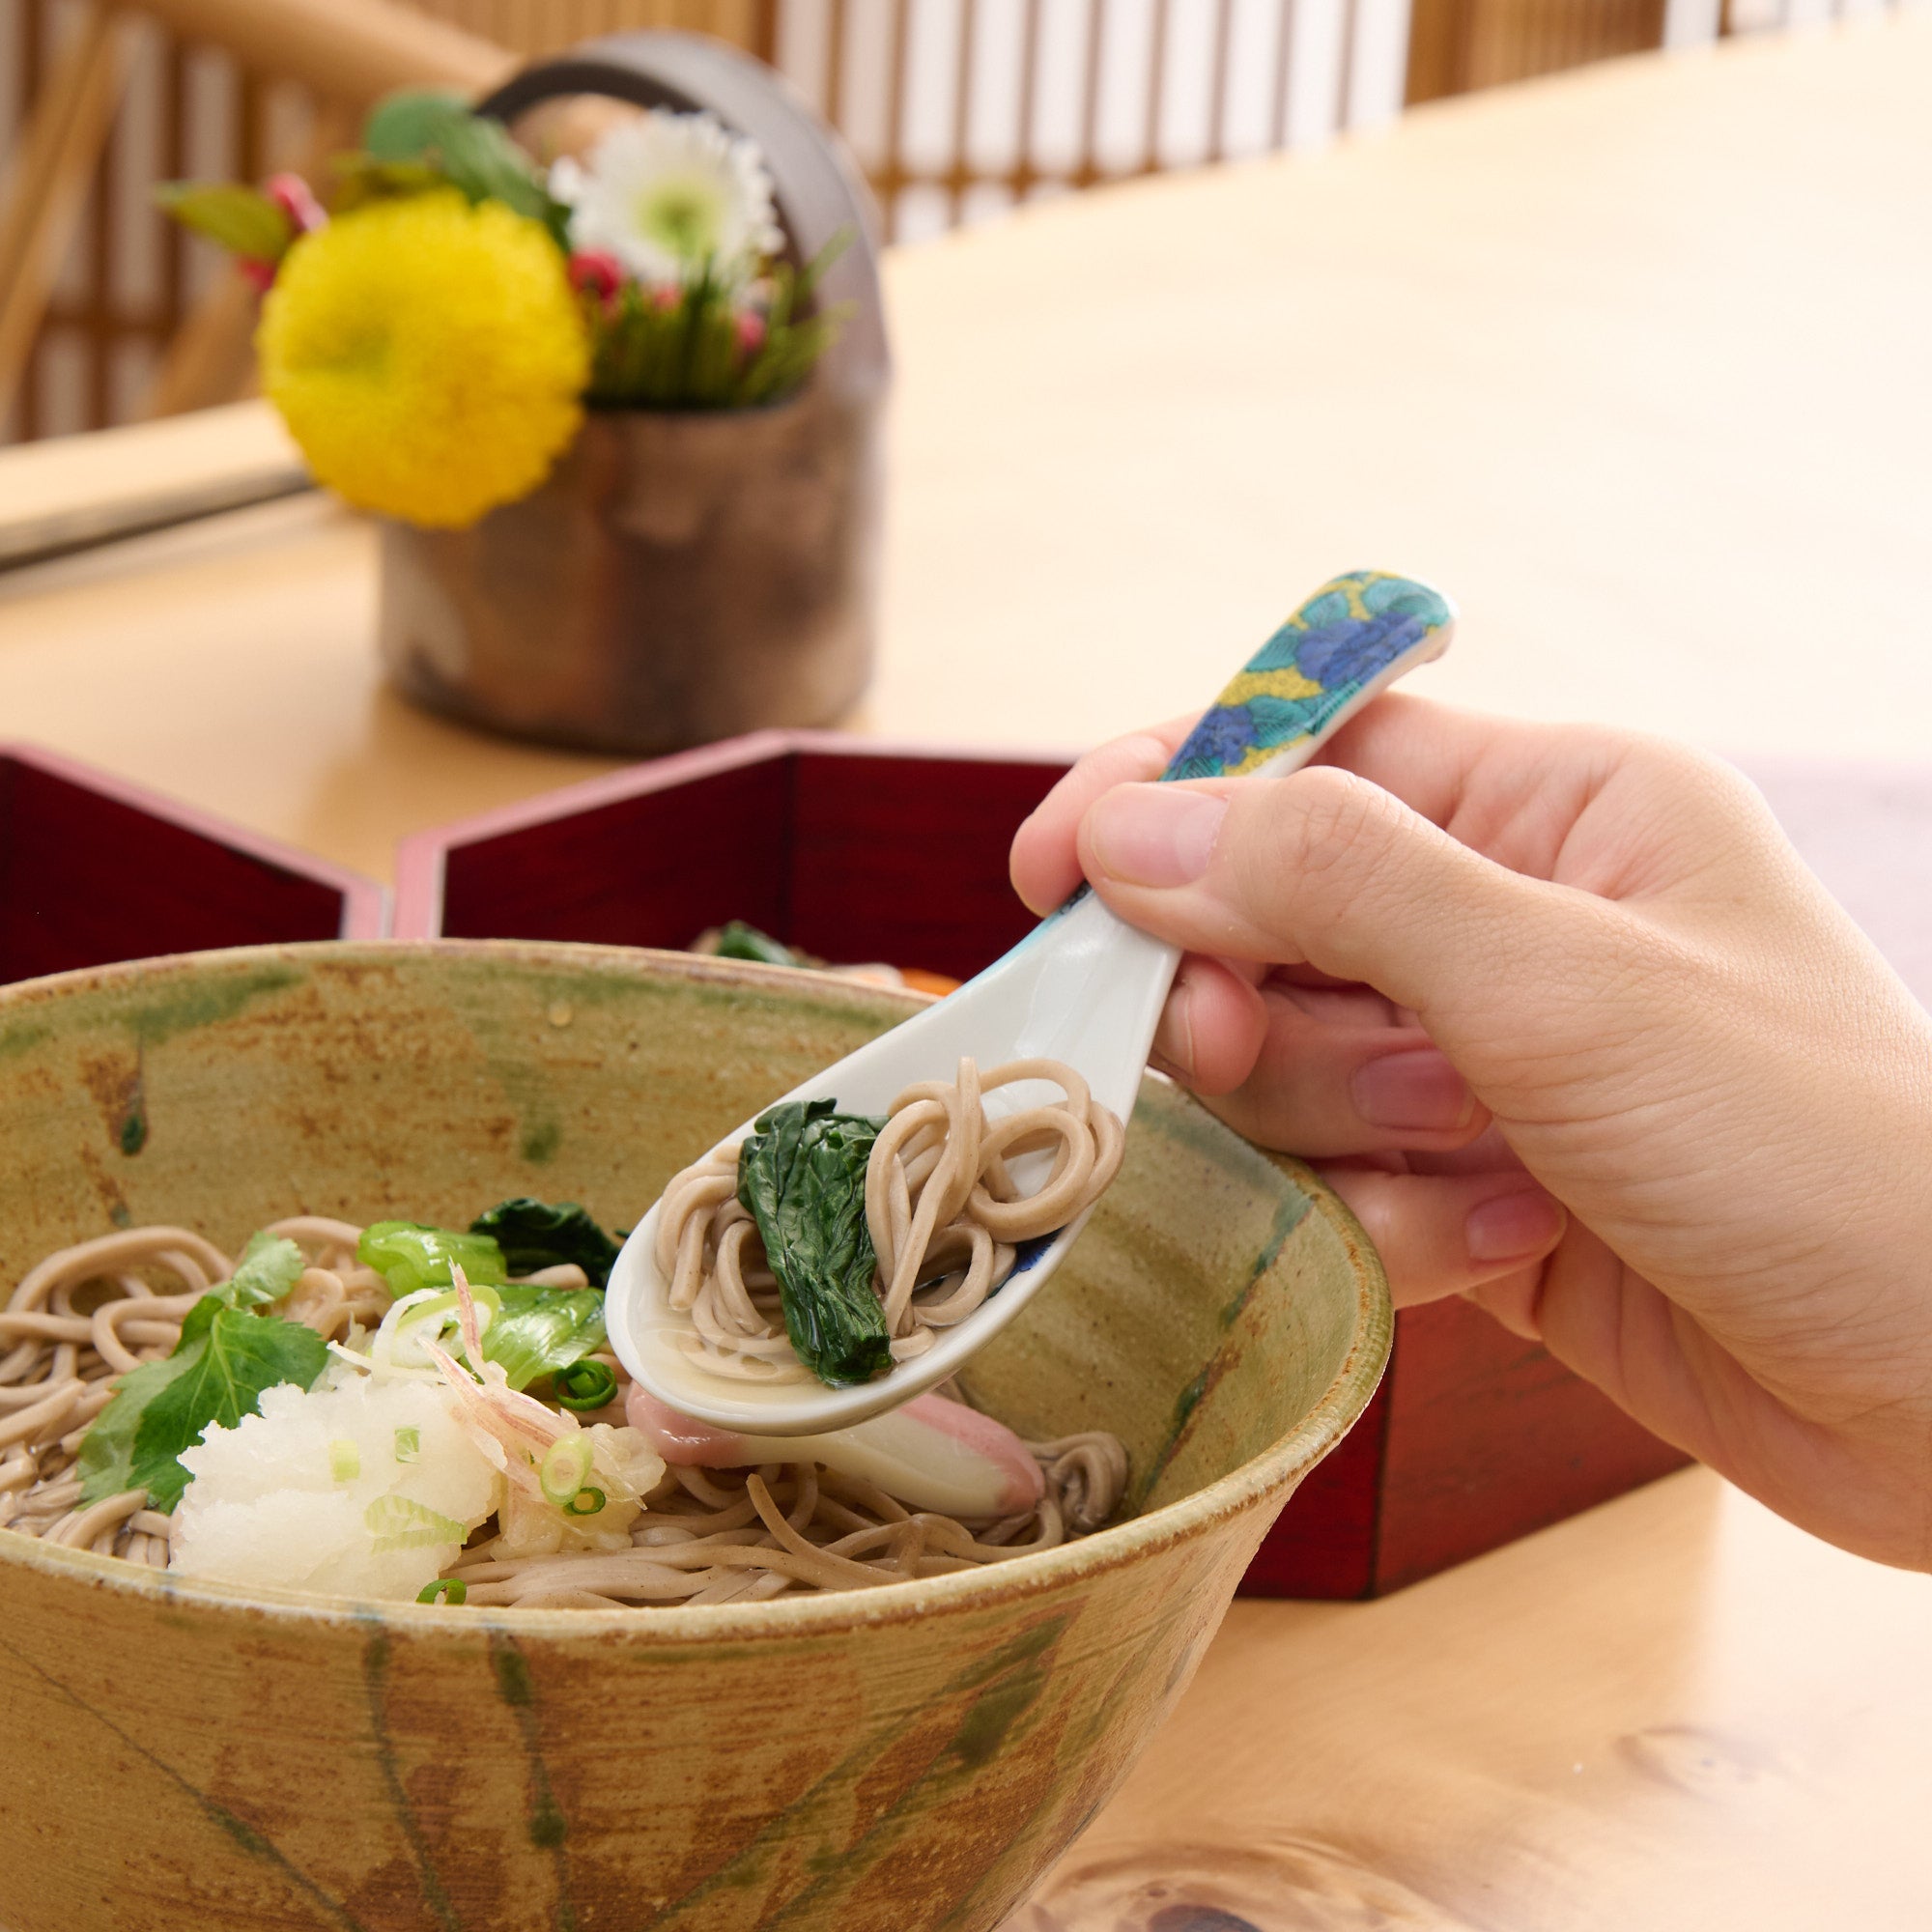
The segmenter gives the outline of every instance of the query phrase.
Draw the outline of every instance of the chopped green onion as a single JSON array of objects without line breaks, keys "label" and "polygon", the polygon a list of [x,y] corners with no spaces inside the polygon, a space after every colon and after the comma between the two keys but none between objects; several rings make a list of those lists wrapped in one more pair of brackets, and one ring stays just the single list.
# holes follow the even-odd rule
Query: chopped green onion
[{"label": "chopped green onion", "polygon": [[546,1498],[558,1508],[568,1508],[585,1482],[590,1470],[592,1446],[588,1435],[579,1432],[563,1437],[552,1445],[543,1460],[539,1469],[540,1483]]},{"label": "chopped green onion", "polygon": [[419,1460],[421,1447],[419,1428],[413,1426],[398,1427],[394,1434],[394,1460],[399,1463],[411,1463]]},{"label": "chopped green onion", "polygon": [[613,1399],[617,1388],[616,1377],[608,1365],[594,1360],[584,1359],[573,1364],[558,1375],[554,1384],[556,1399],[560,1406],[573,1410],[587,1411],[603,1407]]},{"label": "chopped green onion", "polygon": [[462,1544],[469,1534],[465,1524],[442,1515],[415,1500],[386,1493],[371,1502],[364,1512],[364,1523],[374,1539],[373,1547],[378,1554],[407,1548],[429,1548],[443,1544]]},{"label": "chopped green onion", "polygon": [[339,1438],[331,1440],[328,1445],[329,1462],[331,1480],[337,1483],[355,1482],[361,1472],[359,1447],[354,1439]]},{"label": "chopped green onion", "polygon": [[439,1578],[424,1586],[415,1600],[420,1604],[429,1605],[443,1603],[453,1605],[461,1605],[467,1602],[467,1584],[462,1578]]},{"label": "chopped green onion", "polygon": [[594,1516],[606,1507],[608,1499],[604,1492],[594,1487],[584,1486],[564,1505],[566,1513],[578,1517]]},{"label": "chopped green onion", "polygon": [[[454,1289],[405,1308],[396,1318],[397,1332],[433,1320],[439,1327],[455,1325],[460,1318],[460,1297]],[[470,1292],[476,1309],[479,1330],[485,1332],[501,1308],[501,1297],[495,1287],[480,1283],[471,1285]]]}]

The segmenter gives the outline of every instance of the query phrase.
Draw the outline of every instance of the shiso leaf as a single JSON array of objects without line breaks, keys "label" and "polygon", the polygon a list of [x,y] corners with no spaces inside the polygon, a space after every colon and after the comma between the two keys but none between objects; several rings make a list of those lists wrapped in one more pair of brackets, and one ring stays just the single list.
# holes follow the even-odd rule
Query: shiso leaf
[{"label": "shiso leaf", "polygon": [[86,1504],[134,1488],[146,1489],[151,1507],[166,1513],[178,1503],[189,1478],[178,1459],[213,1423],[231,1428],[257,1411],[263,1390],[286,1382],[308,1389],[328,1364],[327,1349],[320,1336],[302,1324],[229,1307],[217,1293],[203,1296],[188,1313],[175,1350],[163,1361],[145,1364],[118,1379],[115,1393],[81,1441],[82,1501]]},{"label": "shiso leaf", "polygon": [[295,1241],[260,1231],[252,1235],[231,1280],[214,1291],[231,1308],[250,1308],[270,1305],[283,1299],[292,1292],[307,1264]]},{"label": "shiso leaf", "polygon": [[865,1212],[865,1171],[884,1119],[839,1114],[832,1099],[787,1103],[761,1116],[740,1151],[737,1197],[755,1219],[780,1288],[787,1333],[798,1357],[824,1382],[835,1387],[862,1384],[891,1365],[890,1339],[873,1280],[877,1261]]},{"label": "shiso leaf", "polygon": [[82,1482],[81,1502],[85,1506],[133,1488],[132,1475],[135,1434],[149,1404],[163,1389],[183,1376],[191,1364],[179,1354],[146,1363],[117,1378],[114,1395],[82,1436],[75,1463]]}]

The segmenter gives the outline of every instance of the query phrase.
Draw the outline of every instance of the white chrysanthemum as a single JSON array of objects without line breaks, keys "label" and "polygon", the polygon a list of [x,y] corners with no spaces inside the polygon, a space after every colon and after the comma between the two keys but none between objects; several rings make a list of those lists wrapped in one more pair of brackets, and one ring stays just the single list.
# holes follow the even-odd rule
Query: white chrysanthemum
[{"label": "white chrysanthemum", "polygon": [[655,285],[693,280],[708,261],[720,281],[741,281],[783,242],[777,221],[772,180],[756,143],[731,133],[713,116],[657,110],[617,126],[597,143],[582,165],[565,156],[554,165],[549,179],[553,194],[571,207],[570,239],[574,249],[611,252],[635,278]]}]

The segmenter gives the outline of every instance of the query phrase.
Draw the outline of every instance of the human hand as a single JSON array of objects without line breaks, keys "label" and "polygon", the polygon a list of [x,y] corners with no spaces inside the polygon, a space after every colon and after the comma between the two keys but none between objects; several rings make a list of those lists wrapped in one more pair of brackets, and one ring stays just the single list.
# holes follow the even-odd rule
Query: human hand
[{"label": "human hand", "polygon": [[1157,1060],[1250,1138],[1316,1158],[1382,1252],[1399,1305],[1462,1292],[1601,1387],[1638,1420],[1815,1533],[1882,1561],[1932,1569],[1932,1021],[1801,863],[1753,788],[1728,767],[1660,740],[1478,717],[1398,694],[1370,706],[1305,771],[1278,780],[1152,784],[1191,720],[1106,746],[1080,762],[1016,836],[1011,873],[1023,898],[1043,913],[1085,877],[1122,917],[1187,950],[1155,1043]]}]

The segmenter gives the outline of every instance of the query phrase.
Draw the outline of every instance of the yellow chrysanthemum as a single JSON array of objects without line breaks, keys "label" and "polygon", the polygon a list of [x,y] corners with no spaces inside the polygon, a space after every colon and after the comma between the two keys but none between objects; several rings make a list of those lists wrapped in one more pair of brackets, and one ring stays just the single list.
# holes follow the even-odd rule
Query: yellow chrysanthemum
[{"label": "yellow chrysanthemum", "polygon": [[277,406],[319,481],[359,507],[424,525],[460,526],[535,488],[577,430],[589,362],[585,329],[558,249],[540,225],[493,201],[472,206],[457,193],[440,191],[355,210],[300,242],[288,255],[265,304],[257,339],[265,391]]}]

